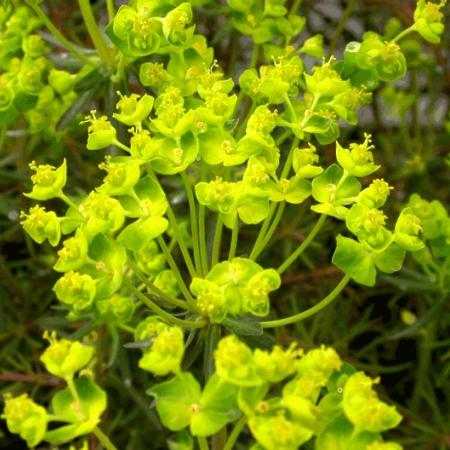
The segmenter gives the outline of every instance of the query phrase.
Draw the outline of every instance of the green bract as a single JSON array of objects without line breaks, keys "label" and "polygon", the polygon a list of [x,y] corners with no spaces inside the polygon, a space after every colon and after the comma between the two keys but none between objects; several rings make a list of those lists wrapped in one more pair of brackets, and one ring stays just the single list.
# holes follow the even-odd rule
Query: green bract
[{"label": "green bract", "polygon": [[[46,441],[54,445],[59,445],[69,442],[78,437],[92,432],[97,426],[100,421],[100,417],[106,408],[107,401],[105,392],[88,376],[81,376],[74,381],[72,389],[68,388],[58,392],[52,399],[51,407],[53,414],[59,418],[61,422],[67,422],[67,424],[63,425],[58,428],[47,431],[44,437]],[[73,397],[76,391],[76,398]],[[74,401],[76,402],[75,408]]]},{"label": "green bract", "polygon": [[345,205],[353,203],[357,194],[360,192],[361,186],[357,179],[353,176],[350,176],[340,168],[336,163],[327,168],[325,172],[312,180],[312,196],[319,204],[311,206],[311,209],[316,212],[329,215],[341,219],[345,218],[348,211]]},{"label": "green bract", "polygon": [[237,414],[236,395],[236,388],[225,382],[215,375],[210,378],[202,392],[199,382],[189,373],[182,372],[170,381],[153,386],[148,393],[155,396],[157,410],[163,424],[171,430],[178,431],[189,425],[191,433],[195,436],[209,436],[217,432],[228,422],[235,418]]},{"label": "green bract", "polygon": [[350,277],[359,283],[369,286],[373,286],[376,281],[376,277],[377,269],[386,273],[392,273],[399,270],[402,266],[405,255],[405,249],[394,243],[388,244],[383,248],[376,250],[369,246],[338,234],[336,250],[333,255],[333,263],[342,270]]}]

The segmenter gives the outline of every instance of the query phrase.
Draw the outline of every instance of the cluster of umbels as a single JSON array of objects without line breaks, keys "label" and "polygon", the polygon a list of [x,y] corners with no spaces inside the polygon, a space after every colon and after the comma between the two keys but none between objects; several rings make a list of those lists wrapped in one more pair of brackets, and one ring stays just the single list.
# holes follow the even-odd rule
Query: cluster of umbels
[{"label": "cluster of umbels", "polygon": [[[153,385],[148,393],[156,398],[156,407],[163,425],[172,431],[180,431],[188,427],[193,436],[207,437],[213,435],[228,423],[237,420],[247,423],[256,441],[265,449],[281,448],[294,450],[314,437],[325,450],[339,437],[340,441],[367,450],[402,450],[398,444],[383,441],[381,433],[397,426],[402,419],[395,408],[380,400],[372,387],[377,382],[340,360],[334,349],[323,347],[305,352],[294,344],[286,349],[276,346],[270,351],[258,349],[253,350],[233,335],[221,338],[214,353],[216,371],[202,387],[192,374],[180,368],[185,349],[183,331],[180,327],[169,325],[155,315],[141,322],[136,329],[135,337],[138,342],[152,341],[143,350],[143,355],[139,362],[141,368],[160,376],[174,374],[170,380]],[[67,443],[78,437],[98,430],[97,426],[106,407],[106,394],[94,381],[87,366],[91,364],[95,349],[90,344],[58,338],[46,332],[43,336],[49,340],[49,345],[42,355],[41,360],[48,372],[66,381],[68,387],[54,395],[49,410],[36,403],[25,394],[15,397],[6,395],[3,416],[11,432],[19,434],[31,448],[43,441],[56,445]],[[56,428],[51,426],[51,422],[66,423]],[[281,389],[273,390],[281,383]]]},{"label": "cluster of umbels", "polygon": [[6,420],[9,430],[20,435],[27,443],[30,449],[44,441],[54,445],[69,443],[78,437],[94,432],[107,405],[106,393],[95,383],[91,372],[87,367],[92,363],[95,349],[91,344],[65,339],[58,339],[55,333],[44,332],[44,337],[50,343],[41,356],[41,361],[49,373],[64,380],[68,384],[66,388],[57,392],[53,397],[48,410],[44,407],[36,403],[25,394],[14,397],[8,394],[5,398],[5,407],[1,417]]},{"label": "cluster of umbels", "polygon": [[[20,215],[23,228],[37,243],[61,244],[53,270],[63,274],[53,288],[58,299],[67,306],[69,317],[77,318],[90,315],[134,332],[135,340],[143,346],[139,367],[158,376],[174,375],[170,380],[151,387],[161,421],[169,430],[178,431],[189,426],[193,436],[208,437],[239,417],[247,423],[260,448],[294,450],[315,436],[322,449],[331,449],[337,434],[345,445],[366,450],[401,450],[399,444],[383,442],[380,433],[398,425],[401,418],[394,408],[379,400],[371,386],[376,382],[341,361],[333,349],[323,348],[303,353],[293,346],[286,350],[276,347],[270,352],[251,349],[234,335],[223,337],[214,354],[216,370],[203,389],[193,375],[180,369],[185,350],[184,328],[197,328],[248,315],[265,318],[270,312],[269,294],[279,288],[286,261],[278,269],[264,268],[255,261],[278,224],[286,204],[297,205],[310,200],[310,209],[319,217],[310,241],[328,216],[340,220],[354,237],[339,235],[332,262],[345,273],[344,281],[353,280],[368,287],[375,284],[377,271],[388,273],[400,270],[407,251],[437,256],[443,241],[449,249],[449,217],[442,205],[413,196],[390,230],[382,209],[392,188],[384,179],[374,179],[364,189],[358,178],[371,176],[379,167],[374,161],[371,135],[344,148],[339,142],[341,121],[356,124],[358,109],[371,101],[371,91],[381,83],[395,81],[406,74],[406,62],[396,38],[388,42],[375,33],[366,33],[362,41],[348,44],[342,60],[328,58],[306,72],[301,54],[323,58],[322,39],[313,36],[298,51],[289,43],[303,28],[304,18],[289,14],[283,0],[240,2],[228,1],[235,28],[263,46],[273,62],[242,72],[237,96],[234,80],[225,78],[203,36],[195,34],[190,3],[141,0],[121,7],[106,31],[119,52],[130,61],[157,54],[159,60],[141,62],[138,76],[147,92],[120,95],[114,119],[128,128],[128,138],[122,141],[110,118],[92,111],[85,121],[88,125],[87,150],[99,150],[114,146],[125,152],[119,156],[107,156],[98,168],[106,173],[102,183],[86,195],[66,196],[66,165],[31,164],[33,188],[26,196],[39,201],[59,199],[68,206],[63,216],[38,204]],[[51,345],[41,358],[49,372],[66,380],[69,387],[54,396],[53,417],[26,397],[8,398],[4,415],[10,428],[34,446],[43,439],[56,445],[94,430],[106,405],[105,395],[88,376],[73,377],[93,356],[91,347],[50,336]],[[205,237],[197,226],[197,211],[216,215],[217,230],[223,225],[232,231],[229,257],[223,259],[219,241],[210,258],[200,242]],[[186,239],[160,181],[164,176],[178,177],[183,184],[189,205],[192,240]],[[432,43],[440,39],[443,4],[433,5],[420,0],[412,29]],[[248,257],[236,256],[236,237],[239,226],[261,224],[265,231]],[[336,162],[324,168],[318,145],[336,144]],[[70,421],[72,431],[63,437],[60,429],[46,431],[49,420]],[[191,283],[186,280],[171,251],[178,245]],[[240,101],[244,95],[251,101],[247,119],[239,118]],[[144,304],[155,313],[142,320],[134,313]],[[274,36],[282,37],[286,45],[275,50],[270,42]],[[78,404],[75,416],[63,411]],[[271,386],[284,381],[283,389],[273,390]],[[22,424],[22,410],[29,412]]]},{"label": "cluster of umbels", "polygon": [[21,115],[25,118],[30,133],[34,134],[38,133],[55,134],[55,125],[77,96],[72,89],[77,77],[64,70],[57,69],[51,60],[46,57],[49,49],[41,36],[37,33],[37,29],[42,26],[40,21],[28,7],[22,5],[14,7],[12,3],[5,2],[0,8],[0,123],[10,126],[18,120]]}]

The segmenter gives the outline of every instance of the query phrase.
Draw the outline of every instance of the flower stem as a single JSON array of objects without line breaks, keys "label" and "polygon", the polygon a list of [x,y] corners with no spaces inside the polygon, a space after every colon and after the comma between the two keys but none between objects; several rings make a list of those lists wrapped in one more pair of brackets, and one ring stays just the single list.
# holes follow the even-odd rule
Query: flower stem
[{"label": "flower stem", "polygon": [[152,293],[169,303],[175,306],[182,308],[186,310],[193,311],[193,309],[188,305],[186,301],[177,299],[171,297],[166,294],[151,282],[149,280],[139,269],[133,261],[129,261],[127,264],[132,271],[145,285]]},{"label": "flower stem", "polygon": [[[170,203],[168,203],[167,214],[168,219],[171,226],[173,230],[174,236],[177,243],[183,256],[188,271],[191,278],[195,277],[197,274],[188,249],[183,237],[180,231],[176,217]],[[148,171],[149,175],[158,183],[160,189],[164,191],[156,175],[149,166]],[[169,265],[173,262],[174,267],[177,267],[175,262],[172,257],[168,249],[166,257],[168,259]],[[161,246],[167,249],[164,241],[161,237],[157,239]],[[193,298],[188,295],[185,299]],[[183,281],[180,287],[184,285]],[[178,268],[176,270],[179,274]],[[180,276],[182,281],[181,274]]]},{"label": "flower stem", "polygon": [[200,450],[209,450],[209,446],[206,438],[205,437],[197,436],[197,438]]},{"label": "flower stem", "polygon": [[231,240],[230,244],[228,260],[230,260],[234,258],[236,253],[237,246],[239,233],[239,221],[237,217],[236,218],[235,223],[232,230]]},{"label": "flower stem", "polygon": [[[200,259],[202,266],[202,270],[205,276],[209,272],[208,263],[208,257],[206,239],[205,225],[206,217],[206,207],[203,205],[199,205],[199,221],[198,225],[199,233]],[[201,164],[201,181],[206,181],[206,172],[207,168],[206,164]]]},{"label": "flower stem", "polygon": [[160,236],[156,239],[170,267],[174,274],[177,279],[181,291],[186,299],[189,303],[193,303],[194,301],[185,283],[176,263],[169,250],[163,238]]},{"label": "flower stem", "polygon": [[202,267],[202,271],[205,275],[209,272],[208,263],[207,253],[206,238],[205,226],[206,214],[206,210],[204,205],[199,205],[199,234],[200,250],[200,254]]},{"label": "flower stem", "polygon": [[412,25],[401,32],[394,38],[389,42],[394,43],[396,43],[397,42],[404,37],[412,32],[416,31],[416,28],[414,23],[413,25]]},{"label": "flower stem", "polygon": [[79,7],[87,30],[95,47],[96,48],[101,59],[105,65],[111,68],[114,66],[114,60],[113,56],[104,39],[99,29],[91,7],[90,0],[78,0]]},{"label": "flower stem", "polygon": [[245,426],[246,425],[247,417],[244,415],[236,422],[223,448],[223,450],[232,450],[234,447],[234,445],[237,440],[239,436],[239,435]]},{"label": "flower stem", "polygon": [[114,19],[115,13],[115,9],[114,0],[106,0],[107,2],[107,6],[108,18],[110,22]]},{"label": "flower stem", "polygon": [[265,248],[267,244],[276,230],[281,219],[285,208],[286,202],[281,202],[283,203],[279,204],[277,212],[270,227],[264,237],[259,244],[258,247],[253,250],[252,255],[252,259],[256,259],[259,255]]},{"label": "flower stem", "polygon": [[180,319],[172,315],[160,307],[137,289],[133,284],[126,279],[124,279],[123,283],[125,287],[131,291],[137,297],[149,308],[156,314],[162,318],[173,324],[178,325],[185,328],[202,328],[206,324],[204,320],[195,321],[189,320]]},{"label": "flower stem", "polygon": [[211,260],[211,267],[214,267],[218,262],[220,258],[221,242],[222,238],[223,226],[223,222],[219,214],[217,214],[215,229]]},{"label": "flower stem", "polygon": [[271,321],[265,321],[259,323],[264,328],[270,328],[279,327],[295,323],[305,319],[315,314],[327,306],[338,296],[348,283],[350,281],[350,277],[347,275],[345,275],[334,289],[324,298],[318,303],[312,307],[302,312],[292,316],[282,319],[275,320]]},{"label": "flower stem", "polygon": [[99,427],[95,427],[97,428],[94,428],[93,433],[97,438],[106,450],[117,450],[117,449],[110,440],[102,431]]},{"label": "flower stem", "polygon": [[81,405],[79,395],[74,383],[73,376],[68,376],[70,377],[65,378],[65,380],[67,384],[73,399],[78,405],[79,406]]},{"label": "flower stem", "polygon": [[71,207],[72,207],[77,210],[78,208],[78,207],[75,202],[74,202],[61,191],[58,196],[58,197],[68,205]]},{"label": "flower stem", "polygon": [[117,326],[124,331],[126,331],[126,332],[134,335],[135,331],[136,330],[132,327],[128,325],[122,323],[118,323]]},{"label": "flower stem", "polygon": [[170,225],[172,226],[174,235],[176,240],[184,259],[187,268],[189,273],[192,278],[196,276],[197,274],[188,249],[183,237],[181,233],[174,212],[169,204],[167,211],[167,215],[169,219]]},{"label": "flower stem", "polygon": [[329,47],[329,57],[333,54],[340,37],[351,15],[357,0],[349,0],[345,9],[336,28]]},{"label": "flower stem", "polygon": [[254,260],[260,252],[259,248],[260,246],[261,241],[263,240],[268,228],[269,228],[271,219],[274,213],[277,206],[277,203],[272,203],[268,214],[261,227],[255,242],[252,250],[249,256],[250,259]]},{"label": "flower stem", "polygon": [[199,228],[196,226],[200,224],[197,218],[197,210],[195,201],[191,185],[189,180],[185,172],[181,172],[181,176],[187,197],[189,206],[190,220],[192,236],[193,245],[194,259],[196,270],[201,276],[204,276],[201,259],[200,249],[199,232]]},{"label": "flower stem", "polygon": [[321,215],[320,217],[307,237],[302,243],[277,269],[278,273],[281,274],[303,253],[313,240],[318,233],[322,227],[326,220],[327,215]]}]

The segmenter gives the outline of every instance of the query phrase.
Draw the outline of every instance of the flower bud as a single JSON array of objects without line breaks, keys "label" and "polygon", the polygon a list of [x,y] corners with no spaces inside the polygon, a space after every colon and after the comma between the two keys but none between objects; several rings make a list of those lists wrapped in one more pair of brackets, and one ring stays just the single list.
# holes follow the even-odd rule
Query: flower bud
[{"label": "flower bud", "polygon": [[358,202],[370,208],[378,208],[383,207],[385,203],[390,192],[393,188],[386,181],[382,179],[375,179],[368,187],[361,191],[358,197]]},{"label": "flower bud", "polygon": [[99,118],[96,117],[96,111],[92,109],[90,116],[86,116],[85,120],[80,123],[88,123],[88,138],[86,146],[88,150],[95,150],[102,149],[109,146],[114,144],[116,141],[116,131],[106,116],[102,116]]},{"label": "flower bud", "polygon": [[11,433],[19,434],[21,438],[25,440],[30,448],[39,444],[42,440],[47,430],[47,424],[48,420],[47,411],[41,406],[37,404],[25,394],[13,398],[10,394],[5,394],[5,405],[3,413],[0,417],[6,420],[7,426]]},{"label": "flower bud", "polygon": [[166,375],[171,372],[176,373],[180,371],[180,364],[184,354],[184,343],[183,332],[181,328],[177,326],[170,326],[161,321],[158,317],[152,316],[139,323],[135,332],[135,338],[138,342],[149,339],[151,340],[149,348],[143,349],[143,355],[139,361],[139,367],[158,375]]},{"label": "flower bud", "polygon": [[275,127],[276,123],[277,112],[271,112],[267,105],[262,105],[257,107],[250,117],[247,123],[246,133],[250,135],[252,134],[261,135],[263,138],[270,134]]},{"label": "flower bud", "polygon": [[317,34],[305,40],[305,41],[299,51],[305,54],[314,58],[318,58],[319,59],[324,57],[323,41],[323,37],[321,34]]},{"label": "flower bud", "polygon": [[277,383],[295,372],[296,368],[295,362],[299,353],[296,349],[297,346],[293,345],[286,350],[283,350],[280,346],[275,346],[270,353],[259,349],[254,350],[254,361],[257,368],[263,379],[272,383]]},{"label": "flower bud", "polygon": [[298,148],[294,149],[293,154],[293,159],[292,164],[296,175],[302,178],[313,178],[319,175],[323,172],[323,168],[321,166],[317,165],[319,161],[319,157],[316,153],[317,150],[315,146],[309,143],[308,142],[308,147],[302,149]]},{"label": "flower bud", "polygon": [[64,159],[63,164],[57,168],[48,164],[42,165],[37,165],[34,161],[29,164],[29,167],[36,173],[30,177],[33,184],[33,190],[29,193],[24,193],[25,196],[37,200],[48,200],[59,196],[66,183],[67,172],[66,167],[66,160]]},{"label": "flower bud", "polygon": [[413,213],[411,208],[404,208],[398,218],[395,226],[394,237],[397,243],[403,248],[408,251],[417,251],[422,249],[425,245],[421,239],[418,236],[422,229],[421,220]]},{"label": "flower bud", "polygon": [[270,307],[269,299],[268,295],[270,292],[279,288],[281,284],[281,279],[277,271],[273,269],[265,269],[252,276],[245,287],[243,295],[242,307],[243,311],[249,312],[254,315],[259,316],[265,316],[269,313]]},{"label": "flower bud", "polygon": [[36,59],[24,59],[21,64],[19,73],[17,75],[17,81],[20,89],[26,92],[26,93],[35,95],[39,93],[43,86],[43,77],[44,71],[47,67],[47,60],[43,57]]},{"label": "flower bud", "polygon": [[418,0],[414,15],[414,19],[415,23],[414,26],[418,33],[427,41],[434,44],[438,44],[440,41],[440,37],[444,30],[444,25],[443,23],[444,15],[440,10],[446,5],[446,0],[442,0],[438,3],[429,2],[425,0]]},{"label": "flower bud", "polygon": [[305,74],[305,79],[307,90],[313,94],[323,96],[334,96],[350,88],[350,84],[348,80],[343,80],[339,74],[331,66],[332,60],[322,64],[322,66],[313,66],[313,75]]},{"label": "flower bud", "polygon": [[152,139],[148,130],[139,130],[133,129],[133,135],[130,140],[130,153],[133,158],[144,161],[151,161],[157,154],[157,148],[153,144]]},{"label": "flower bud", "polygon": [[15,93],[14,86],[12,80],[3,74],[0,77],[0,112],[7,111],[11,106],[13,102],[15,97]]},{"label": "flower bud", "polygon": [[153,281],[154,286],[155,286],[167,295],[175,299],[180,294],[180,290],[177,279],[172,270],[166,269],[168,270],[163,270],[158,273],[155,277]]},{"label": "flower bud", "polygon": [[117,109],[121,112],[113,114],[113,117],[126,125],[140,125],[142,121],[148,117],[153,106],[154,100],[152,96],[145,94],[141,97],[135,93],[128,96],[124,96],[119,92],[120,99],[117,104]]},{"label": "flower bud", "polygon": [[390,406],[380,400],[372,387],[379,380],[373,380],[367,376],[362,372],[357,372],[349,377],[344,387],[343,400],[342,404],[345,414],[355,427],[362,431],[367,431],[377,433],[382,432],[395,427],[399,424],[402,418],[396,410],[394,406]]},{"label": "flower bud", "polygon": [[121,228],[125,220],[124,209],[118,200],[102,192],[98,193],[93,191],[88,196],[85,201],[81,204],[79,209],[82,216],[86,222],[85,228],[83,230],[86,234],[86,238],[90,239],[98,233],[103,233],[107,234],[116,231]]},{"label": "flower bud", "polygon": [[194,277],[192,280],[190,287],[191,292],[197,297],[196,307],[200,314],[208,316],[212,323],[220,323],[225,319],[227,312],[227,308],[226,299],[223,292],[217,284],[207,280]]},{"label": "flower bud", "polygon": [[142,85],[146,87],[152,87],[156,89],[160,89],[164,82],[168,79],[169,75],[165,69],[163,64],[161,63],[146,62],[140,66],[139,75],[139,79]]},{"label": "flower bud", "polygon": [[169,12],[163,20],[163,31],[164,35],[169,42],[176,45],[182,43],[186,38],[186,27],[192,20],[192,8],[189,2],[184,2]]},{"label": "flower bud", "polygon": [[345,169],[350,174],[359,177],[367,176],[376,171],[380,166],[375,165],[373,162],[373,155],[371,151],[374,147],[371,143],[372,139],[371,135],[366,133],[364,142],[361,144],[354,143],[350,144],[349,150],[344,148],[336,141],[336,157],[338,162],[344,170]]},{"label": "flower bud", "polygon": [[96,294],[96,287],[94,279],[90,275],[78,273],[79,272],[69,271],[62,276],[54,285],[53,290],[60,301],[65,304],[71,305],[76,313],[84,312],[90,309]]},{"label": "flower bud", "polygon": [[254,363],[252,351],[234,335],[230,335],[221,339],[214,353],[214,358],[216,366],[216,370],[219,377],[230,383],[240,386],[248,387],[261,385],[264,382],[258,374]]},{"label": "flower bud", "polygon": [[22,48],[26,58],[27,57],[35,59],[40,57],[44,55],[48,50],[48,48],[45,43],[41,36],[37,34],[33,34],[25,37],[22,42]]},{"label": "flower bud", "polygon": [[106,321],[113,321],[121,323],[125,323],[129,321],[133,315],[135,308],[135,303],[131,297],[114,294],[114,295],[109,298],[98,300],[95,303],[96,311],[99,317]]},{"label": "flower bud", "polygon": [[140,176],[140,166],[139,162],[128,156],[116,157],[112,157],[108,155],[103,163],[99,164],[99,168],[106,171],[107,173],[102,185],[96,189],[99,192],[114,196],[127,195],[139,180]]},{"label": "flower bud", "polygon": [[65,339],[58,340],[55,332],[49,333],[47,330],[44,334],[44,338],[48,340],[50,344],[41,356],[41,360],[45,366],[48,372],[58,377],[65,379],[72,378],[74,374],[87,365],[90,361],[94,353],[94,347],[85,345],[77,341],[72,341]]},{"label": "flower bud", "polygon": [[52,246],[56,246],[59,242],[61,235],[60,220],[53,211],[47,211],[42,206],[37,205],[29,209],[29,215],[22,211],[20,215],[21,225],[34,241],[41,244],[46,240],[48,240]]},{"label": "flower bud", "polygon": [[74,76],[68,72],[63,70],[59,70],[54,68],[49,73],[48,81],[50,85],[58,94],[63,95],[67,94],[71,90],[74,83]]},{"label": "flower bud", "polygon": [[74,236],[67,239],[63,242],[63,248],[58,251],[58,255],[59,257],[54,266],[54,270],[60,272],[64,272],[77,269],[85,264],[87,261],[88,243],[86,237],[82,231],[79,228]]}]

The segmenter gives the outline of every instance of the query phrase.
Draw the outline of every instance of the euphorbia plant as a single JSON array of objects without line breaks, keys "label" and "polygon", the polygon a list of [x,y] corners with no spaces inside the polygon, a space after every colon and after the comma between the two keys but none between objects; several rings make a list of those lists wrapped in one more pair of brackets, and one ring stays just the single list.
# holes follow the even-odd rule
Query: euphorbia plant
[{"label": "euphorbia plant", "polygon": [[[316,450],[401,450],[401,445],[383,439],[381,433],[397,426],[402,418],[395,408],[380,400],[372,387],[377,381],[343,361],[331,347],[303,350],[295,343],[288,347],[265,345],[264,330],[296,323],[319,312],[337,298],[349,282],[374,287],[378,273],[393,273],[401,269],[406,253],[425,251],[426,219],[414,197],[390,227],[383,209],[392,188],[383,178],[369,178],[380,168],[371,134],[350,143],[340,138],[343,123],[358,124],[358,109],[371,102],[371,92],[381,84],[403,78],[408,64],[399,44],[406,32],[415,31],[433,44],[442,32],[440,5],[419,1],[413,26],[388,40],[372,31],[346,46],[342,59],[323,57],[323,39],[317,35],[298,45],[298,36],[306,21],[281,1],[228,2],[225,11],[233,28],[251,38],[254,52],[249,67],[239,74],[239,84],[225,75],[203,35],[195,33],[192,5],[214,3],[140,0],[121,6],[115,14],[109,1],[108,42],[93,22],[89,4],[80,0],[80,10],[99,55],[92,58],[82,54],[88,78],[107,77],[120,88],[114,113],[109,117],[98,109],[85,118],[88,151],[110,150],[98,169],[106,172],[102,182],[89,192],[78,192],[67,185],[67,166],[31,163],[33,186],[26,196],[40,202],[53,200],[62,202],[57,213],[38,203],[20,216],[25,230],[35,242],[60,246],[52,269],[61,274],[53,289],[71,319],[129,333],[143,353],[137,367],[156,376],[170,376],[167,381],[151,379],[148,388],[163,426],[178,434],[171,438],[172,448],[194,448],[193,436],[202,450],[209,448],[209,436],[214,449],[233,449],[246,425],[254,438],[248,448],[292,450],[314,444]],[[4,415],[10,430],[23,436],[31,447],[44,440],[56,445],[93,432],[107,449],[116,448],[97,426],[106,407],[105,392],[96,384],[92,373],[74,377],[93,357],[93,347],[50,336],[51,344],[41,358],[48,371],[69,385],[53,397],[50,413],[25,396],[7,398]],[[333,290],[309,309],[287,317],[277,317],[276,300],[282,274],[316,241],[326,221],[341,223],[331,261],[343,274]],[[312,224],[302,243],[284,259],[264,265],[260,255],[267,249],[286,210],[306,206],[305,223]],[[203,371],[189,370],[184,355],[195,346],[203,356]],[[181,208],[173,200],[172,184],[182,191],[189,214],[183,221]],[[241,229],[258,229],[254,241],[242,240]],[[53,419],[70,424],[50,431],[47,424]],[[128,84],[128,70],[138,75],[140,85]],[[332,163],[324,158],[324,147],[333,147]],[[42,19],[39,2],[26,1]],[[316,61],[312,68],[306,69],[305,54]],[[22,409],[30,413],[22,424]],[[443,219],[448,234],[448,216],[445,212]]]}]

